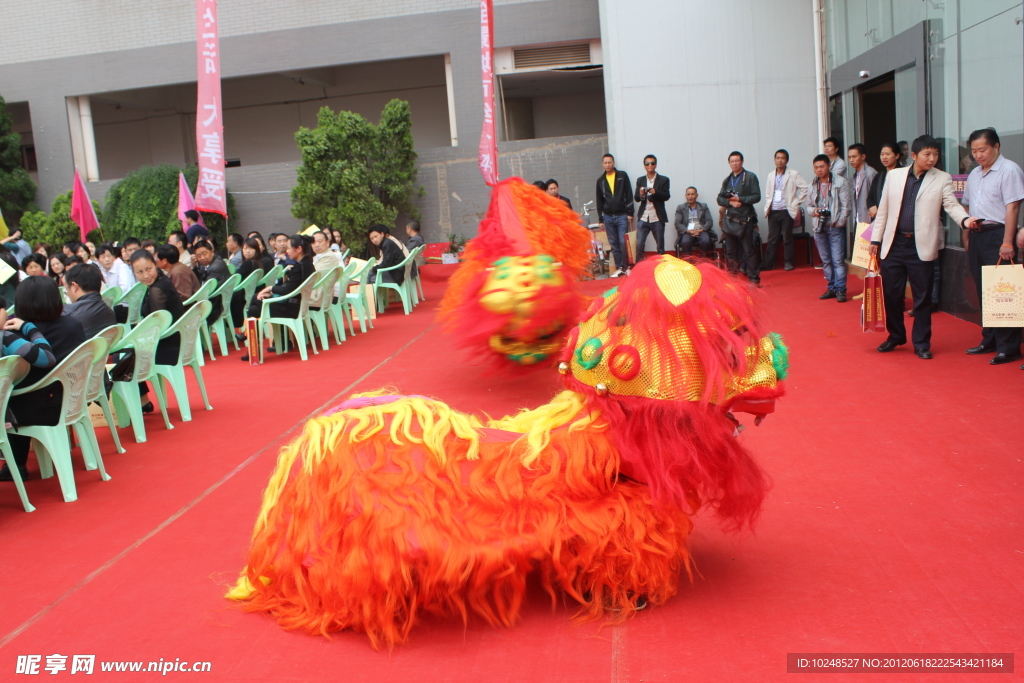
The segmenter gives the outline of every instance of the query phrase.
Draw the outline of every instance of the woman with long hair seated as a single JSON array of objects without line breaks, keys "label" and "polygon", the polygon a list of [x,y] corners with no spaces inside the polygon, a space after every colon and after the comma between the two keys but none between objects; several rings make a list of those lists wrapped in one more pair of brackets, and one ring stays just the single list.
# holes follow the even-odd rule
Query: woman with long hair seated
[{"label": "woman with long hair seated", "polygon": [[[285,260],[281,263],[284,267],[284,274],[276,284],[257,293],[248,311],[249,317],[260,317],[263,299],[291,294],[299,288],[315,271],[312,259],[312,249],[307,238],[296,234],[289,237]],[[282,318],[298,318],[300,303],[298,296],[285,301],[270,304],[270,316]],[[240,360],[249,361],[248,355],[244,355]],[[267,351],[274,351],[272,346]]]},{"label": "woman with long hair seated", "polygon": [[[161,271],[156,265],[154,256],[147,249],[138,249],[131,255],[131,265],[137,281],[146,285],[148,290],[141,307],[141,315],[144,317],[156,311],[165,310],[171,314],[172,322],[177,321],[184,313],[184,308],[179,294],[168,276]],[[175,334],[158,342],[155,363],[161,365],[175,365],[178,361],[180,349],[180,334]],[[153,406],[148,397],[148,388],[144,382],[139,384],[143,412],[153,412]]]},{"label": "woman with long hair seated", "polygon": [[[243,259],[236,272],[243,281],[258,269],[263,269],[266,273],[265,262],[260,258],[264,255],[259,242],[251,237],[244,240],[241,250]],[[252,302],[244,301],[244,292],[239,290],[233,293],[231,305],[232,323],[237,330],[243,326],[246,309]],[[260,286],[254,292],[254,298],[256,293],[264,287]],[[271,260],[270,267],[274,267]]]},{"label": "woman with long hair seated", "polygon": [[[15,310],[17,317],[6,321],[5,330],[15,331],[34,344],[48,346],[54,362],[48,364],[34,363],[32,368],[19,386],[28,386],[43,378],[51,368],[62,361],[87,339],[81,322],[74,317],[62,315],[64,306],[57,285],[49,277],[28,277],[18,287],[15,298]],[[54,383],[30,393],[11,397],[8,407],[15,425],[55,425],[59,421],[63,392],[62,384]],[[8,435],[14,458],[24,480],[26,473],[26,465],[31,439],[15,432]],[[10,472],[0,472],[0,480],[9,480]],[[7,352],[7,335],[5,334],[5,355]],[[42,336],[34,338],[34,330]]]},{"label": "woman with long hair seated", "polygon": [[62,278],[66,268],[66,258],[60,253],[54,253],[49,259],[49,272],[50,276],[58,286],[62,286],[63,284]]}]

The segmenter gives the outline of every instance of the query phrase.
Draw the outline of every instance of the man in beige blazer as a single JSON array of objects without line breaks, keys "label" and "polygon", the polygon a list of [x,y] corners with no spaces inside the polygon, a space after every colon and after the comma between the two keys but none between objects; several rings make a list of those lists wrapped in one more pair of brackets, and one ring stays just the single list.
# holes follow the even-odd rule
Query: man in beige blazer
[{"label": "man in beige blazer", "polygon": [[889,171],[875,217],[872,239],[871,255],[881,255],[881,270],[888,339],[876,349],[880,352],[890,352],[907,341],[903,306],[906,284],[909,279],[913,300],[914,323],[912,337],[915,353],[919,358],[930,359],[931,319],[930,295],[935,261],[944,237],[944,225],[940,214],[943,209],[959,226],[969,220],[968,227],[974,222],[956,200],[950,174],[934,168],[939,158],[939,143],[931,136],[925,135],[914,140],[911,148],[912,166]]}]

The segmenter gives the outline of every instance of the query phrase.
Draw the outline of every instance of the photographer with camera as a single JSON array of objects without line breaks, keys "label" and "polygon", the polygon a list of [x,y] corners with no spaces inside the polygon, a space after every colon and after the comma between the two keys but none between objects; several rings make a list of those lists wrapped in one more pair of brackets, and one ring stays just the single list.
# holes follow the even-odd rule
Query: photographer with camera
[{"label": "photographer with camera", "polygon": [[824,266],[824,274],[828,288],[819,298],[824,300],[834,298],[841,303],[846,301],[846,286],[847,276],[845,260],[846,223],[851,213],[850,187],[845,177],[830,170],[830,159],[826,154],[820,154],[813,159],[814,179],[807,194],[806,207],[813,219],[813,229],[814,239]]},{"label": "photographer with camera", "polygon": [[738,269],[739,251],[742,246],[747,277],[754,287],[760,287],[760,274],[761,254],[756,252],[754,245],[754,232],[757,228],[757,216],[753,205],[760,201],[761,195],[758,178],[754,173],[746,171],[743,166],[744,158],[740,151],[734,151],[727,157],[731,172],[723,182],[717,200],[718,205],[725,209],[725,214],[721,222],[729,272],[736,273]]}]

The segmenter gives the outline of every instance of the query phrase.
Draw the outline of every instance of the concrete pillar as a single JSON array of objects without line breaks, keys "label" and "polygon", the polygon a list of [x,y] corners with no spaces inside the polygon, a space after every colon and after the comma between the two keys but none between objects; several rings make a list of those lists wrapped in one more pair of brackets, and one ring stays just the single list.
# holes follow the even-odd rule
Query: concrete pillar
[{"label": "concrete pillar", "polygon": [[87,182],[95,182],[100,180],[97,154],[90,100],[89,96],[79,96],[78,100],[82,135],[82,142],[84,150]]},{"label": "concrete pillar", "polygon": [[451,141],[451,147],[458,147],[458,139],[455,106],[455,94],[452,73],[451,54],[445,54],[444,62],[445,66],[445,71],[448,109]]}]

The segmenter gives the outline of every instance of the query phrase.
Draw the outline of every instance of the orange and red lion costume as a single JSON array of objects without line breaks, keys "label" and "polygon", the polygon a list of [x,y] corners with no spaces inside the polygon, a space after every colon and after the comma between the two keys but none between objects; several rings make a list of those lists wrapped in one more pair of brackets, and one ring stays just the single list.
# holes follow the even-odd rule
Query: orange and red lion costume
[{"label": "orange and red lion costume", "polygon": [[563,595],[578,603],[580,617],[625,619],[646,605],[658,606],[673,596],[692,563],[686,546],[695,511],[712,507],[730,526],[741,527],[756,521],[767,486],[766,476],[740,443],[734,411],[747,411],[760,418],[773,411],[787,366],[787,352],[777,336],[763,332],[745,286],[708,263],[692,264],[667,256],[645,259],[622,284],[594,302],[561,351],[559,367],[566,389],[544,406],[490,422],[422,396],[360,395],[308,423],[300,437],[284,449],[264,496],[244,571],[229,595],[249,610],[271,614],[283,627],[323,635],[349,628],[366,634],[375,648],[404,642],[423,613],[467,619],[472,612],[492,624],[511,626],[519,614],[529,576],[536,575],[553,600]]}]

